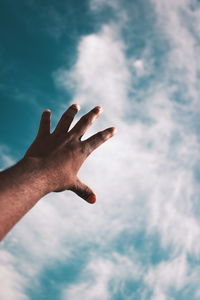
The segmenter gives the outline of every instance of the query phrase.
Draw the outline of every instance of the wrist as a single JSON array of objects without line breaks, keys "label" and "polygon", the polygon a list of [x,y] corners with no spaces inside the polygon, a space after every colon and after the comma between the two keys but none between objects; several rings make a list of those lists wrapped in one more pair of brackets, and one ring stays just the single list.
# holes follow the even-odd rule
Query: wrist
[{"label": "wrist", "polygon": [[43,196],[51,192],[49,188],[48,176],[48,172],[46,171],[40,158],[33,157],[29,157],[25,156],[14,166],[16,168],[16,172],[21,176],[21,180],[23,181],[30,182],[30,184],[36,187],[39,193],[40,190],[41,196]]},{"label": "wrist", "polygon": [[1,214],[0,223],[0,241],[6,234],[17,222],[23,216],[44,196],[48,193],[48,182],[44,172],[43,172],[39,161],[35,159],[29,158],[23,158],[13,166],[1,172],[0,173],[0,210]]}]

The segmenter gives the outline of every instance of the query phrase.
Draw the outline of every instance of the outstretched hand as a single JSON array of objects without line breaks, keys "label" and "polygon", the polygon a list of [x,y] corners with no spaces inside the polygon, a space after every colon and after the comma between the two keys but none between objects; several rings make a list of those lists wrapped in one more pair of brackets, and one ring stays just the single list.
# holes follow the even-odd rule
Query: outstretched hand
[{"label": "outstretched hand", "polygon": [[114,135],[116,131],[115,127],[108,128],[99,132],[87,139],[82,141],[82,137],[93,122],[100,114],[102,110],[100,106],[97,106],[85,115],[77,122],[73,128],[69,130],[71,124],[79,109],[79,105],[73,104],[64,112],[55,129],[51,134],[50,129],[50,120],[51,110],[45,110],[42,115],[39,128],[38,133],[34,141],[25,154],[24,159],[30,159],[37,160],[44,175],[47,178],[48,192],[57,192],[65,190],[70,190],[74,192],[89,203],[94,203],[96,200],[96,196],[92,189],[82,182],[80,180],[77,175],[78,171],[85,160],[93,151],[103,143]]}]

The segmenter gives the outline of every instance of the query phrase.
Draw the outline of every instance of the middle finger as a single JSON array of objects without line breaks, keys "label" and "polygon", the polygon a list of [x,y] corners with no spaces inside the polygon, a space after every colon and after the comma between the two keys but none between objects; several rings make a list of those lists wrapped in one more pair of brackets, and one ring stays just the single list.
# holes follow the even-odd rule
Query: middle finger
[{"label": "middle finger", "polygon": [[78,136],[78,138],[81,138],[85,133],[91,125],[93,122],[99,115],[102,111],[102,107],[98,106],[97,106],[94,108],[89,112],[82,117],[81,118],[71,130],[70,133],[71,133]]}]

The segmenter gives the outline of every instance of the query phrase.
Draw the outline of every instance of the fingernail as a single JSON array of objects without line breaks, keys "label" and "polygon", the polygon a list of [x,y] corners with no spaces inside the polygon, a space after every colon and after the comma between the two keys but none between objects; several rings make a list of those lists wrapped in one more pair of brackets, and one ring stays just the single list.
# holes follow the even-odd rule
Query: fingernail
[{"label": "fingernail", "polygon": [[103,112],[103,108],[101,106],[97,106],[94,108],[98,110],[98,113],[102,113]]},{"label": "fingernail", "polygon": [[95,203],[96,201],[96,196],[93,194],[91,195],[85,200],[91,204]]},{"label": "fingernail", "polygon": [[44,112],[52,113],[51,112],[51,110],[49,109],[45,109]]},{"label": "fingernail", "polygon": [[118,131],[116,127],[112,127],[108,128],[109,132],[113,135],[115,135],[117,132]]},{"label": "fingernail", "polygon": [[74,104],[72,105],[76,108],[74,109],[77,109],[78,112],[80,109],[80,105],[78,104]]},{"label": "fingernail", "polygon": [[116,127],[112,127],[113,133],[114,136],[117,132],[118,130]]}]

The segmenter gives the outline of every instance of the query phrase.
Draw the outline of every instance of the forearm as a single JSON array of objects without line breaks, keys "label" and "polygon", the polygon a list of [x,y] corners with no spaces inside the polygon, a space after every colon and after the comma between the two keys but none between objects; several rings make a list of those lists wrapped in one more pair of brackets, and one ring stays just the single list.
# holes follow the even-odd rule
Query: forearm
[{"label": "forearm", "polygon": [[4,171],[0,172],[0,241],[9,231],[43,196],[52,191],[59,191],[70,190],[74,192],[79,196],[89,203],[95,203],[96,196],[92,189],[84,183],[78,177],[78,172],[83,163],[92,152],[115,134],[116,130],[113,126],[97,133],[87,139],[82,141],[83,136],[96,118],[100,115],[102,108],[98,105],[85,115],[76,123],[74,127],[70,129],[73,120],[79,109],[78,105],[74,104],[67,109],[62,116],[53,132],[51,133],[50,110],[45,110],[42,115],[38,132],[36,137],[26,153],[24,158],[14,166]]},{"label": "forearm", "polygon": [[48,193],[48,188],[47,179],[41,169],[37,160],[31,159],[23,159],[17,163],[17,164],[6,170],[0,172],[0,240],[4,237],[13,226],[34,206],[37,202],[41,198]]}]

